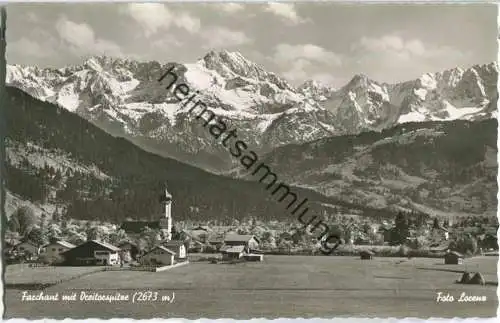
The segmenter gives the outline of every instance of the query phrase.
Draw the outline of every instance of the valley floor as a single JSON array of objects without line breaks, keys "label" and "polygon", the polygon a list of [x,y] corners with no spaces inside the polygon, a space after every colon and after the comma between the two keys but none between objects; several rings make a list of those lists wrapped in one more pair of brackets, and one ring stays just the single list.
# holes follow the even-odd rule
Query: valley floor
[{"label": "valley floor", "polygon": [[[7,288],[5,298],[5,317],[37,319],[46,318],[141,318],[229,318],[246,319],[254,317],[274,318],[279,317],[440,317],[496,317],[497,305],[497,257],[478,257],[466,259],[464,265],[443,265],[443,259],[419,258],[409,260],[405,258],[376,258],[372,260],[361,260],[356,257],[266,256],[263,262],[251,262],[236,264],[212,264],[205,262],[193,262],[189,265],[158,273],[126,271],[110,272],[100,271],[66,281],[45,289],[44,293],[96,292],[110,294],[117,292],[131,295],[135,292],[150,290],[162,296],[175,294],[174,302],[97,302],[65,301],[53,302],[21,301],[21,289]],[[6,267],[5,284],[26,283],[28,277],[38,277],[46,268],[23,268],[23,275]],[[456,284],[463,270],[482,273],[486,281],[486,286]],[[468,295],[487,296],[487,302],[457,302],[462,291]],[[449,303],[436,302],[437,292],[453,295],[456,301]]]}]

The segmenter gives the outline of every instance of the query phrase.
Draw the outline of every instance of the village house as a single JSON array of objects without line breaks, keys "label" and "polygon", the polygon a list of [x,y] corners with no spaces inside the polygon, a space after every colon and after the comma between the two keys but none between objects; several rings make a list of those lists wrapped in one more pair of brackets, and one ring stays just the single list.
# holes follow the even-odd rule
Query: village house
[{"label": "village house", "polygon": [[64,261],[64,257],[61,254],[71,249],[76,247],[76,246],[66,241],[62,240],[56,240],[42,247],[41,254],[47,262],[52,263],[56,263]]},{"label": "village house", "polygon": [[455,251],[450,251],[446,253],[444,257],[444,263],[447,264],[463,264],[463,255]]},{"label": "village house", "polygon": [[444,240],[446,241],[449,240],[449,230],[440,225],[437,227],[432,229],[431,234],[431,239],[435,241]]},{"label": "village house", "polygon": [[40,246],[34,242],[30,240],[26,240],[28,241],[21,242],[13,247],[12,250],[17,253],[21,255],[25,256],[26,259],[30,260],[35,259],[39,256],[40,252]]},{"label": "village house", "polygon": [[222,255],[222,260],[238,259],[242,258],[244,255],[245,246],[241,245],[229,246],[231,245],[225,245],[221,247],[220,251]]},{"label": "village house", "polygon": [[184,260],[187,258],[187,254],[186,247],[184,241],[174,240],[169,240],[161,243],[161,245],[174,252],[175,254],[175,260],[179,261],[180,260]]},{"label": "village house", "polygon": [[187,231],[183,231],[192,239],[198,241],[204,244],[207,243],[210,235],[210,233],[206,231],[200,230],[191,230]]},{"label": "village house", "polygon": [[187,251],[190,252],[200,253],[204,251],[207,245],[205,242],[200,241],[200,240],[199,236],[192,233],[192,231],[186,230],[184,230],[180,231],[188,237]]},{"label": "village house", "polygon": [[140,259],[140,263],[143,265],[163,265],[168,266],[174,264],[174,259],[176,254],[174,251],[170,250],[164,246],[159,245],[146,252]]},{"label": "village house", "polygon": [[477,238],[478,242],[478,246],[486,250],[498,250],[499,246],[498,245],[496,228],[492,228],[494,229],[486,229],[484,234],[478,235]]},{"label": "village house", "polygon": [[213,236],[208,239],[208,245],[215,251],[219,251],[222,246],[224,243],[224,237],[222,236]]},{"label": "village house", "polygon": [[243,246],[246,253],[250,253],[253,251],[259,250],[259,246],[260,242],[254,235],[246,235],[232,234],[228,234],[224,239],[224,246]]},{"label": "village house", "polygon": [[260,241],[253,235],[228,234],[224,239],[224,243],[220,249],[221,254],[223,259],[227,260],[232,259],[239,259],[244,257],[249,260],[257,260],[262,261],[263,257],[261,254],[257,257],[251,257],[253,252],[259,252],[259,245]]},{"label": "village house", "polygon": [[366,250],[364,250],[360,252],[360,259],[365,260],[369,260],[373,259],[374,253],[372,251]]},{"label": "village house", "polygon": [[206,245],[198,240],[192,239],[189,241],[189,245],[188,252],[199,253],[200,253],[204,252],[205,248]]},{"label": "village house", "polygon": [[64,258],[64,263],[70,265],[78,266],[83,265],[116,265],[120,263],[119,254],[120,249],[119,248],[108,243],[102,242],[95,240],[90,240],[61,254]]}]

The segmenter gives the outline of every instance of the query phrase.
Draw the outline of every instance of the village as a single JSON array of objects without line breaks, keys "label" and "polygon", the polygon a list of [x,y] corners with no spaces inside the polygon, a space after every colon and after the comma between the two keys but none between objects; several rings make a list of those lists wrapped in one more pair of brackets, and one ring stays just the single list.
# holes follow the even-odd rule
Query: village
[{"label": "village", "polygon": [[[48,265],[55,266],[118,266],[125,269],[159,271],[188,263],[188,251],[195,251],[202,252],[204,244],[199,237],[209,230],[200,226],[190,230],[190,242],[179,239],[179,233],[173,238],[172,205],[172,195],[165,189],[165,195],[161,196],[160,202],[164,205],[165,213],[163,217],[157,221],[127,221],[122,224],[120,229],[124,231],[129,238],[114,245],[106,241],[95,239],[90,239],[77,245],[70,242],[52,237],[48,244],[40,245],[29,239],[17,243],[7,240],[4,253],[8,262],[28,262],[38,266]],[[217,258],[213,257],[213,261],[236,261],[240,260],[253,261],[263,261],[263,255],[259,248],[259,239],[252,235],[245,235],[234,233],[217,240],[212,240],[210,245],[221,255]],[[140,239],[141,232],[153,229],[158,229],[162,236],[156,243],[146,250],[142,250],[135,241]]]},{"label": "village", "polygon": [[[164,214],[156,221],[125,221],[116,229],[119,233],[104,235],[96,234],[99,230],[95,227],[88,228],[92,234],[69,241],[60,238],[62,234],[50,226],[45,230],[50,235],[49,242],[42,245],[36,242],[36,226],[20,242],[7,233],[5,241],[4,253],[7,264],[12,263],[27,262],[35,266],[99,266],[114,267],[124,270],[136,270],[159,271],[189,263],[190,258],[195,261],[206,260],[212,263],[225,262],[264,261],[264,254],[305,255],[320,255],[316,251],[319,243],[293,227],[280,233],[278,239],[271,233],[261,229],[253,223],[247,226],[240,224],[238,229],[221,232],[207,226],[199,225],[179,230],[173,225],[172,208],[172,196],[166,188],[159,201],[163,204]],[[343,230],[343,244],[334,255],[357,255],[362,259],[370,259],[375,256],[442,257],[445,264],[461,264],[465,256],[484,255],[498,255],[496,229],[486,222],[473,219],[474,223],[470,223],[464,220],[453,227],[448,221],[442,224],[436,219],[419,220],[425,224],[418,227],[400,227],[405,220],[403,214],[392,226],[385,221],[379,226],[366,223],[360,226],[351,219]],[[210,257],[199,257],[205,253]],[[468,226],[464,229],[457,225]],[[426,220],[430,224],[425,226]]]},{"label": "village", "polygon": [[[470,218],[443,220],[398,213],[394,220],[370,221],[365,218],[335,214],[329,218],[329,223],[337,223],[343,238],[342,243],[329,257],[319,252],[320,243],[295,223],[272,221],[265,223],[254,218],[244,221],[234,220],[232,224],[173,221],[172,206],[175,201],[166,188],[160,195],[162,213],[149,221],[128,219],[117,225],[61,219],[55,214],[51,217],[34,217],[23,207],[10,216],[4,243],[6,301],[10,310],[20,312],[26,311],[39,313],[60,306],[55,302],[22,301],[23,293],[38,295],[70,295],[87,292],[108,295],[144,290],[161,295],[158,299],[167,299],[169,313],[184,317],[198,317],[199,313],[225,314],[239,318],[241,308],[260,301],[265,307],[254,306],[243,315],[288,315],[276,309],[283,308],[280,299],[275,297],[276,290],[285,291],[292,299],[301,293],[309,293],[306,299],[322,304],[319,309],[324,316],[332,312],[330,299],[344,299],[344,290],[366,296],[374,289],[380,297],[409,293],[416,299],[434,300],[436,287],[457,292],[464,288],[486,299],[479,307],[476,303],[455,309],[461,313],[491,309],[498,280],[496,273],[498,254],[495,218]],[[106,302],[78,301],[78,305],[59,312],[66,317],[85,317],[90,313],[106,313],[110,305],[116,311],[147,318],[157,312],[155,302],[132,304],[126,301]],[[407,302],[396,297],[384,311],[388,311],[396,303]],[[434,313],[439,313],[440,307],[426,305]],[[362,297],[362,301],[369,306],[371,298]],[[349,306],[347,311],[352,312],[357,308]],[[325,302],[325,292],[329,300]]]}]

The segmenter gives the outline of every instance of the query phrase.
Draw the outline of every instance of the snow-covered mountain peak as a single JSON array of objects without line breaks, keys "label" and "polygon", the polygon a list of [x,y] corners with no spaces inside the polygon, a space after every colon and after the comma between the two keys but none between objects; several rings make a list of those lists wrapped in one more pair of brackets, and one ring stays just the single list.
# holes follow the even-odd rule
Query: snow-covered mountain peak
[{"label": "snow-covered mountain peak", "polygon": [[103,72],[103,67],[102,67],[100,59],[97,57],[91,57],[84,61],[83,66],[86,68],[97,71],[98,72]]},{"label": "snow-covered mountain peak", "polygon": [[368,86],[370,82],[374,82],[368,78],[368,76],[362,73],[361,73],[354,75],[351,79],[346,86],[347,87],[353,88],[354,87],[366,87]]},{"label": "snow-covered mountain peak", "polygon": [[310,79],[308,80],[307,80],[296,88],[299,90],[310,89],[317,89],[321,90],[326,89],[331,90],[335,90],[334,88],[322,82],[316,80]]},{"label": "snow-covered mountain peak", "polygon": [[301,93],[306,97],[309,97],[320,102],[325,100],[333,94],[336,90],[336,89],[316,80],[311,79],[306,81],[302,84],[297,87],[297,90]]},{"label": "snow-covered mountain peak", "polygon": [[262,66],[247,59],[240,52],[232,52],[225,50],[217,52],[211,51],[205,55],[201,61],[202,65],[208,69],[216,71],[217,73],[226,78],[242,77],[274,84],[283,90],[294,90],[294,88],[284,79],[271,72],[266,71]]},{"label": "snow-covered mountain peak", "polygon": [[437,81],[434,75],[430,73],[426,73],[416,80],[416,86],[420,88],[424,88],[428,90],[431,90],[436,88],[437,86]]},{"label": "snow-covered mountain peak", "polygon": [[[427,73],[416,79],[396,84],[379,83],[363,74],[357,74],[343,87],[335,89],[310,79],[295,89],[286,80],[245,58],[240,52],[211,51],[195,63],[174,62],[163,64],[155,61],[145,62],[102,56],[88,57],[82,64],[58,69],[13,65],[7,66],[7,84],[21,89],[39,99],[55,103],[92,121],[109,131],[148,143],[156,149],[170,145],[168,156],[176,157],[200,153],[216,154],[208,138],[200,138],[199,129],[190,123],[191,116],[178,107],[178,100],[171,91],[165,91],[166,84],[160,84],[156,81],[174,64],[179,83],[184,82],[197,91],[206,104],[241,130],[241,134],[248,142],[265,150],[291,143],[299,143],[334,135],[351,134],[370,129],[379,130],[410,121],[469,119],[473,120],[494,117],[496,110],[498,63],[478,65],[465,69],[457,68],[435,73]],[[185,151],[177,152],[180,144]]]}]

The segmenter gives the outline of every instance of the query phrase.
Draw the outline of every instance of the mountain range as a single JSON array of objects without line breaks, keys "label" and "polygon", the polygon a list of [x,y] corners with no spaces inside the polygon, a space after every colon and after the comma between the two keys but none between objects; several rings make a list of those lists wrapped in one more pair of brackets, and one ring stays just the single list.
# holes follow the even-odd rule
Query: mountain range
[{"label": "mountain range", "polygon": [[89,57],[81,65],[55,69],[30,66],[9,65],[7,71],[7,85],[19,88],[37,99],[55,104],[86,119],[111,134],[124,137],[146,150],[167,157],[179,160],[215,173],[228,173],[235,166],[235,162],[224,148],[214,143],[213,138],[195,122],[189,112],[179,108],[175,96],[156,81],[168,68],[175,66],[179,79],[200,92],[199,96],[217,114],[226,118],[238,132],[238,136],[260,154],[267,154],[277,148],[292,144],[302,144],[323,138],[359,134],[366,131],[380,131],[408,122],[464,120],[482,120],[496,117],[498,63],[494,63],[425,74],[417,79],[395,84],[387,84],[373,80],[362,74],[356,75],[343,87],[336,89],[311,80],[297,87],[292,86],[283,78],[246,59],[238,52],[212,51],[193,63],[170,62],[165,64],[157,62],[140,62],[102,56]]},{"label": "mountain range", "polygon": [[497,125],[496,114],[498,65],[494,63],[427,74],[418,79],[397,84],[380,83],[358,74],[343,87],[336,89],[311,80],[295,88],[282,78],[247,60],[237,52],[211,52],[194,64],[141,62],[103,57],[91,57],[80,66],[55,69],[8,65],[8,104],[6,108],[8,215],[19,205],[32,202],[39,212],[51,213],[57,205],[66,209],[71,218],[108,220],[118,222],[127,218],[148,219],[161,213],[161,205],[154,203],[166,182],[175,199],[174,210],[177,219],[230,221],[251,216],[263,219],[282,219],[288,215],[257,179],[241,171],[241,166],[194,118],[189,112],[179,108],[175,97],[156,80],[173,65],[180,80],[201,91],[199,95],[218,115],[226,117],[238,131],[238,137],[245,140],[282,181],[294,187],[300,196],[311,200],[311,209],[324,214],[339,212],[371,217],[392,217],[400,210],[442,216],[465,215],[482,215],[495,216],[497,204]]}]

